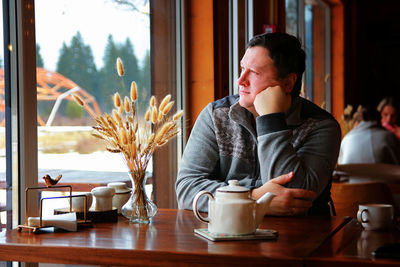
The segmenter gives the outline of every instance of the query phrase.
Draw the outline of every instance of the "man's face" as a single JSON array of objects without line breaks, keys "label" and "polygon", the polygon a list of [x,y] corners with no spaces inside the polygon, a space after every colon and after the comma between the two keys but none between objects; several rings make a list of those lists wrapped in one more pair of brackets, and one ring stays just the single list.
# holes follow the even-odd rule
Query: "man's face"
[{"label": "man's face", "polygon": [[256,95],[260,92],[269,87],[280,85],[277,76],[277,70],[272,59],[269,57],[269,52],[266,48],[258,46],[247,48],[246,52],[241,61],[241,73],[237,82],[239,86],[239,96],[240,94],[239,104],[250,111],[254,111],[254,105],[253,105]]}]

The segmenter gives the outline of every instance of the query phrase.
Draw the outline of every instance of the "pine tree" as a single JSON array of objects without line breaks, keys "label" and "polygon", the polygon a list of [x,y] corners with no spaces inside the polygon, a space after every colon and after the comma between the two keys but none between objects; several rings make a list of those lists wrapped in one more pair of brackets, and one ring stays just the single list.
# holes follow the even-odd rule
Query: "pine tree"
[{"label": "pine tree", "polygon": [[124,45],[121,49],[121,58],[124,62],[126,73],[126,77],[125,81],[127,88],[130,88],[131,81],[135,81],[137,84],[138,92],[140,97],[138,99],[138,112],[143,114],[146,110],[148,102],[150,98],[150,92],[147,92],[144,86],[142,78],[142,72],[139,67],[138,60],[134,52],[134,48],[129,38],[127,38]]},{"label": "pine tree", "polygon": [[65,56],[63,52],[65,44],[64,44],[60,54],[59,60],[57,63],[57,71],[70,79],[83,89],[87,91],[92,94],[95,92],[93,84],[95,80],[97,71],[95,66],[94,59],[90,46],[85,45],[82,37],[79,30],[76,35],[71,39],[71,44],[69,48],[67,47]]},{"label": "pine tree", "polygon": [[[127,63],[121,56],[121,50],[118,46],[114,41],[112,36],[109,34],[103,58],[104,65],[100,72],[101,73],[100,77],[101,81],[100,83],[101,97],[101,104],[102,110],[109,111],[112,109],[113,105],[112,98],[112,94],[116,91],[123,95],[127,95],[129,88],[127,85],[128,74],[126,73],[122,79],[117,75],[116,68],[116,60],[119,56],[123,61],[125,67]],[[126,72],[128,70],[125,68]]]},{"label": "pine tree", "polygon": [[[65,76],[77,84],[81,88],[85,90],[89,93],[93,95],[97,100],[99,96],[95,89],[97,84],[97,71],[92,52],[90,46],[85,45],[82,37],[79,31],[72,37],[70,46],[68,47],[64,42],[60,52],[59,58],[57,64],[57,72]],[[61,105],[65,107],[65,104]],[[62,110],[66,110],[63,107]]]},{"label": "pine tree", "polygon": [[138,83],[138,87],[141,87],[140,83],[140,79],[141,77],[137,59],[134,52],[134,48],[129,38],[127,38],[124,45],[121,47],[120,52],[120,58],[123,60],[126,74],[125,75],[126,79],[125,80],[125,82],[128,89],[132,81],[136,81],[134,82]]},{"label": "pine tree", "polygon": [[71,75],[72,73],[72,64],[73,66],[72,59],[72,53],[70,48],[63,42],[62,47],[60,50],[59,57],[56,66],[56,71],[62,74],[67,77]]},{"label": "pine tree", "polygon": [[143,101],[144,107],[146,106],[150,98],[151,94],[151,69],[150,52],[148,49],[143,59],[141,72],[141,77],[140,79],[141,85],[139,89],[139,94],[141,98]]},{"label": "pine tree", "polygon": [[42,68],[44,68],[44,63],[43,58],[40,53],[40,45],[38,44],[36,44],[36,66]]}]

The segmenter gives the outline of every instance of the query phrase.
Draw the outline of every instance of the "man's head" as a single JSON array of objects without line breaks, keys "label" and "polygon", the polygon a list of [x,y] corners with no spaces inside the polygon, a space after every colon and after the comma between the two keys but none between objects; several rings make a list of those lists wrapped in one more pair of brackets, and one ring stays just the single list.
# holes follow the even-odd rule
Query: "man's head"
[{"label": "man's head", "polygon": [[305,67],[305,53],[301,46],[300,41],[295,37],[285,33],[272,33],[255,36],[249,43],[247,50],[240,63],[241,67],[241,74],[238,80],[240,100],[239,101],[240,105],[251,111],[254,110],[253,104],[257,94],[269,87],[280,86],[286,94],[291,94],[293,97],[299,95],[301,89],[302,77]]},{"label": "man's head", "polygon": [[273,61],[278,73],[277,72],[278,79],[285,79],[289,74],[294,73],[296,74],[296,81],[292,91],[292,96],[297,96],[300,94],[302,82],[302,76],[305,69],[305,53],[303,49],[300,40],[294,36],[284,33],[279,32],[275,33],[272,33],[257,35],[250,40],[248,44],[248,48],[259,46],[267,49],[270,57]]},{"label": "man's head", "polygon": [[357,109],[355,117],[356,117],[356,122],[366,121],[379,122],[380,116],[378,111],[372,105],[368,104],[363,107],[362,106]]}]

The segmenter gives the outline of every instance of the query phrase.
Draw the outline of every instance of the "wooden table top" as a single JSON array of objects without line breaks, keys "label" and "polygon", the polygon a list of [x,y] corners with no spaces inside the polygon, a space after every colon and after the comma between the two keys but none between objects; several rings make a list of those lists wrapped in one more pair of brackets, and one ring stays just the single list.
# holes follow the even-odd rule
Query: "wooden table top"
[{"label": "wooden table top", "polygon": [[348,222],[344,217],[266,217],[259,228],[266,229],[273,229],[279,231],[279,236],[277,240],[226,241],[211,242],[193,233],[195,228],[205,228],[206,224],[198,221],[191,211],[160,209],[149,225],[130,224],[126,219],[121,217],[118,223],[99,223],[90,228],[84,228],[76,232],[59,232],[39,233],[35,234],[27,231],[7,230],[0,233],[0,260],[11,261],[77,264],[114,265],[170,265],[179,263],[181,265],[197,264],[226,265],[263,264],[291,266],[303,266],[303,259],[313,253],[320,245]]},{"label": "wooden table top", "polygon": [[337,266],[339,262],[341,267],[348,266],[370,266],[374,265],[385,266],[400,266],[400,260],[396,259],[391,259],[375,258],[371,253],[383,244],[387,243],[400,242],[400,231],[396,228],[385,231],[371,231],[363,230],[362,225],[355,219],[353,219],[342,228],[330,239],[326,242],[309,257],[305,261],[305,266]]}]

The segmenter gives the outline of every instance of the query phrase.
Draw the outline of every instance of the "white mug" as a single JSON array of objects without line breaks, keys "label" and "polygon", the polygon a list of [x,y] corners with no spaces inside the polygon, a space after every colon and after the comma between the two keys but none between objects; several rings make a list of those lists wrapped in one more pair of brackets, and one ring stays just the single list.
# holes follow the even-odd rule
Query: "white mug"
[{"label": "white mug", "polygon": [[394,210],[392,205],[388,204],[362,204],[364,205],[359,205],[359,209],[357,215],[358,220],[366,230],[382,230],[391,228],[393,226],[394,214]]}]

